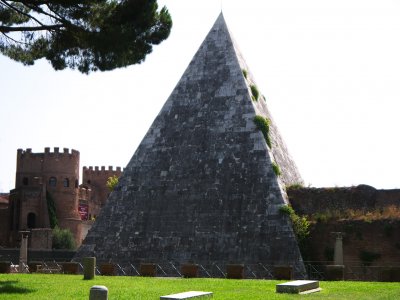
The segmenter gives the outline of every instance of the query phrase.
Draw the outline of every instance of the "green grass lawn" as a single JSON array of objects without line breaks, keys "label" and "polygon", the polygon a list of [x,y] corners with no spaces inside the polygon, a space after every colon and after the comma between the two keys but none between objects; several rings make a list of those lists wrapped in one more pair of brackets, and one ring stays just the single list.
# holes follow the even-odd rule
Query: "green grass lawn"
[{"label": "green grass lawn", "polygon": [[400,283],[366,282],[320,282],[321,292],[307,295],[297,295],[275,294],[275,285],[283,281],[265,280],[242,280],[208,279],[157,278],[96,276],[95,280],[83,280],[83,275],[27,274],[0,274],[0,299],[27,299],[31,300],[38,299],[89,299],[89,290],[92,285],[105,285],[109,290],[109,299],[159,299],[160,296],[175,293],[193,290],[204,291],[210,291],[214,293],[213,299],[333,299],[348,299],[352,300],[359,299],[400,299]]}]

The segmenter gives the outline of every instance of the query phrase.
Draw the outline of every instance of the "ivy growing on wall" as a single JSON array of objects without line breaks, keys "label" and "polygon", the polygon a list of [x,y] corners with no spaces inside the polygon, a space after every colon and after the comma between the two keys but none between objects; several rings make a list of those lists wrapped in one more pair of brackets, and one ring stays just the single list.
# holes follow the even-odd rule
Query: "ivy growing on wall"
[{"label": "ivy growing on wall", "polygon": [[271,142],[269,134],[270,121],[266,118],[260,115],[256,115],[253,120],[258,129],[261,131],[264,137],[269,148],[271,148]]},{"label": "ivy growing on wall", "polygon": [[247,70],[243,69],[242,70],[243,76],[244,76],[246,80],[248,78],[248,74]]},{"label": "ivy growing on wall", "polygon": [[258,101],[260,94],[260,93],[256,85],[251,85],[250,87],[252,94],[252,98],[254,101]]},{"label": "ivy growing on wall", "polygon": [[276,162],[272,162],[272,167],[274,172],[276,176],[280,176],[281,175],[281,171],[279,166]]},{"label": "ivy growing on wall", "polygon": [[50,224],[50,226],[53,230],[57,225],[58,227],[58,222],[56,214],[56,208],[54,200],[50,193],[47,190],[46,192],[46,196],[48,211],[49,218]]}]

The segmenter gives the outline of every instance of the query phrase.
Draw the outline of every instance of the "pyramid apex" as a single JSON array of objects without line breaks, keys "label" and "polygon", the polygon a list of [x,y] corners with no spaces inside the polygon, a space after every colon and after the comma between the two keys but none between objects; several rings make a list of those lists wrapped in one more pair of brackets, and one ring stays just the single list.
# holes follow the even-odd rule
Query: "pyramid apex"
[{"label": "pyramid apex", "polygon": [[227,27],[225,19],[222,11],[221,11],[216,20],[214,23],[214,24],[211,30],[215,29],[215,27],[223,26]]}]

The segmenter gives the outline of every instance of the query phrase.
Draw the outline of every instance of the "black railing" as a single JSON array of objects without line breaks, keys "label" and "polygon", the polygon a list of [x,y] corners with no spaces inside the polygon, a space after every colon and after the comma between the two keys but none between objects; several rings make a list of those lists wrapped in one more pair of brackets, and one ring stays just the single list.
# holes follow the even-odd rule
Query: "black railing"
[{"label": "black railing", "polygon": [[[377,266],[361,265],[360,262],[344,262],[346,263],[343,269],[343,279],[354,281],[400,281],[400,262],[383,264]],[[314,280],[330,280],[327,271],[327,266],[333,263],[325,261],[304,261],[305,271],[293,269],[295,276],[291,279],[304,278]],[[245,264],[243,270],[244,278],[251,279],[274,279],[274,266],[260,263],[256,264]],[[227,278],[226,265],[218,264],[198,264],[197,276],[203,278]],[[180,265],[172,262],[156,264],[156,276],[163,277],[183,277]],[[140,276],[140,264],[136,263],[111,263],[114,267],[114,274],[120,276]],[[57,267],[62,271],[63,264],[54,260],[52,261],[43,260],[43,261],[28,262],[28,266],[31,264],[39,264],[45,269],[51,269]],[[12,260],[13,257],[2,255],[0,261],[6,261],[10,262],[12,266],[18,265],[18,261]],[[98,262],[95,271],[97,275],[101,275],[101,267],[102,263]],[[83,274],[83,265],[78,261],[78,274]]]}]

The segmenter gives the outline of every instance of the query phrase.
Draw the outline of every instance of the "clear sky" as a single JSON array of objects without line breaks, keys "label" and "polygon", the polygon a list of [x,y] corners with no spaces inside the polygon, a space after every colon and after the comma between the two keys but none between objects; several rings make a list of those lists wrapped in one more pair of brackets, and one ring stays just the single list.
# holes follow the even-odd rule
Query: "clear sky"
[{"label": "clear sky", "polygon": [[294,159],[306,183],[316,187],[367,184],[380,188],[400,188],[400,143],[399,139],[400,121],[400,1],[396,0],[301,0],[248,0],[244,1],[230,0],[196,0],[166,0],[158,2],[168,7],[174,23],[169,39],[156,47],[143,64],[109,72],[83,75],[76,71],[54,71],[46,61],[40,61],[32,67],[26,67],[0,56],[0,192],[7,192],[14,187],[17,148],[32,148],[34,152],[43,152],[45,147],[73,148],[81,152],[81,166],[118,166],[125,167],[145,134],[219,14],[222,6],[225,18],[261,91],[266,97],[269,108]]}]

